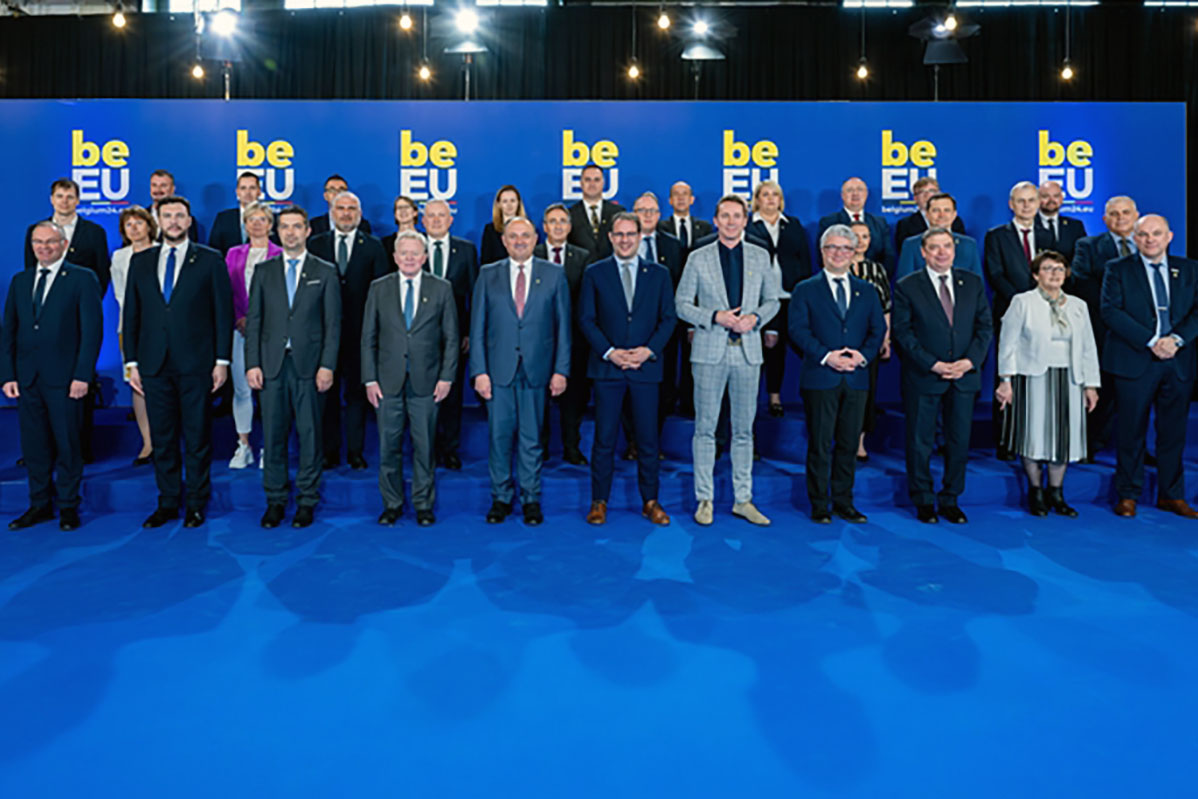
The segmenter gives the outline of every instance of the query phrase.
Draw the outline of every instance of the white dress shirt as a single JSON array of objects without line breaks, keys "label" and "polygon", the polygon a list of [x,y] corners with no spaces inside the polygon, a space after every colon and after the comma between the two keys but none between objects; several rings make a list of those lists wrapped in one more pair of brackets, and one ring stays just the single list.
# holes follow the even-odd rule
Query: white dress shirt
[{"label": "white dress shirt", "polygon": [[335,266],[342,238],[344,237],[346,243],[347,253],[347,264],[352,258],[352,254],[358,228],[355,228],[347,233],[343,233],[335,227],[333,227],[334,238],[333,245],[333,261]]},{"label": "white dress shirt", "polygon": [[1059,214],[1048,216],[1042,212],[1038,212],[1038,216],[1042,223],[1049,231],[1052,235],[1054,239],[1059,239],[1060,231],[1060,223]]},{"label": "white dress shirt", "polygon": [[1036,256],[1038,251],[1037,249],[1034,222],[1030,225],[1026,227],[1022,226],[1017,220],[1013,218],[1012,225],[1016,233],[1017,239],[1020,246],[1022,249],[1024,237],[1024,231],[1027,231],[1028,250],[1032,259]]},{"label": "white dress shirt", "polygon": [[[940,279],[941,274],[935,270],[930,266],[926,266],[925,271],[932,283],[934,295],[939,299],[941,282]],[[952,277],[952,269],[950,268],[947,272],[943,273],[949,277],[946,283],[955,308],[955,288]]]},{"label": "white dress shirt", "polygon": [[446,277],[448,271],[450,254],[450,237],[448,233],[442,238],[434,238],[430,236],[426,239],[428,243],[427,260],[428,271],[433,274],[434,255],[436,248],[436,244],[440,242],[442,255],[442,278]]},{"label": "white dress shirt", "polygon": [[173,246],[175,253],[175,266],[171,288],[173,289],[177,284],[180,273],[186,257],[189,245],[189,240],[186,236],[178,245],[170,245],[164,240],[161,245],[158,263],[157,273],[160,290],[164,287],[167,260]]},{"label": "white dress shirt", "polygon": [[836,301],[837,286],[839,281],[843,283],[846,299],[846,310],[851,304],[851,287],[849,281],[849,275],[846,271],[845,275],[836,276],[826,269],[820,271],[825,277],[828,283],[834,302]]},{"label": "white dress shirt", "polygon": [[44,287],[42,300],[43,304],[49,295],[52,285],[61,267],[65,260],[65,252],[64,255],[51,264],[45,265],[38,262],[34,270],[33,288],[30,295],[31,299],[36,295],[38,278],[40,277],[40,269],[47,268],[50,270],[46,276],[46,281]]},{"label": "white dress shirt", "polygon": [[[859,221],[862,223],[866,223],[866,213],[864,208],[857,211],[853,211],[846,206],[843,209],[853,223]],[[859,220],[855,217],[859,216]]]},{"label": "white dress shirt", "polygon": [[694,242],[694,235],[692,221],[692,217],[689,215],[682,217],[674,215],[675,225],[675,236],[681,240],[683,228],[686,232],[686,239],[689,245],[693,246]]},{"label": "white dress shirt", "polygon": [[[1162,266],[1161,272],[1165,289],[1166,296],[1162,303],[1156,292],[1155,277],[1156,271],[1151,265],[1150,259],[1141,253],[1140,257],[1144,266],[1146,277],[1153,299],[1153,310],[1155,319],[1154,334],[1147,344],[1147,348],[1152,348],[1162,335],[1159,316],[1157,309],[1161,306],[1168,307],[1170,299],[1170,275],[1167,255],[1162,255],[1160,259]],[[1180,336],[1174,333],[1172,337],[1176,339],[1179,345],[1184,343]]]},{"label": "white dress shirt", "polygon": [[525,298],[526,302],[531,290],[532,283],[531,278],[532,260],[531,258],[522,263],[518,263],[509,257],[509,269],[510,289],[514,301],[516,296],[516,288],[518,273],[518,267],[523,266],[525,279]]},{"label": "white dress shirt", "polygon": [[79,218],[77,212],[68,223],[64,223],[60,222],[56,219],[53,220],[63,228],[68,247],[73,238],[74,233],[76,229]]},{"label": "white dress shirt", "polygon": [[780,233],[780,228],[782,217],[781,213],[772,224],[759,214],[755,218],[762,222],[768,233],[775,248],[777,247]]}]

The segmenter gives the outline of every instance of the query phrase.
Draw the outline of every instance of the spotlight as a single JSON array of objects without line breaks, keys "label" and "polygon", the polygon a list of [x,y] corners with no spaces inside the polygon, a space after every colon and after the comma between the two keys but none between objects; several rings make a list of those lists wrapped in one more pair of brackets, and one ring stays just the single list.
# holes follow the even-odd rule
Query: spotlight
[{"label": "spotlight", "polygon": [[938,36],[942,37],[946,35],[948,31],[947,26],[942,22],[936,24],[933,29],[933,32]]},{"label": "spotlight", "polygon": [[194,65],[191,71],[191,75],[198,80],[203,79],[205,72],[201,64],[198,63]]},{"label": "spotlight", "polygon": [[956,30],[958,26],[958,22],[955,16],[950,13],[945,19],[943,24],[945,29],[950,32]]},{"label": "spotlight", "polygon": [[469,8],[458,11],[455,18],[455,23],[459,31],[466,34],[472,34],[478,29],[479,23],[479,17],[475,11]]},{"label": "spotlight", "polygon": [[668,30],[671,24],[671,20],[668,14],[662,11],[657,19],[657,25],[662,31]]},{"label": "spotlight", "polygon": [[426,64],[422,64],[418,71],[418,75],[421,80],[426,82],[430,80],[432,75],[430,67]]},{"label": "spotlight", "polygon": [[865,80],[869,75],[869,70],[865,59],[862,58],[856,71],[856,77],[861,80]]},{"label": "spotlight", "polygon": [[698,19],[693,25],[692,29],[695,34],[699,36],[706,36],[710,29],[709,25],[704,19]]},{"label": "spotlight", "polygon": [[411,16],[406,12],[401,15],[399,21],[399,25],[402,30],[408,31],[412,28],[413,24]]},{"label": "spotlight", "polygon": [[635,80],[639,78],[641,73],[639,67],[635,62],[628,67],[627,74],[630,79]]},{"label": "spotlight", "polygon": [[1070,62],[1066,61],[1060,73],[1061,80],[1069,81],[1072,80],[1075,74]]},{"label": "spotlight", "polygon": [[228,10],[224,10],[217,13],[213,18],[211,23],[212,31],[218,35],[225,37],[230,37],[235,33],[237,26],[238,18],[234,12]]},{"label": "spotlight", "polygon": [[112,25],[119,29],[123,29],[126,25],[126,18],[121,10],[117,10],[112,17]]}]

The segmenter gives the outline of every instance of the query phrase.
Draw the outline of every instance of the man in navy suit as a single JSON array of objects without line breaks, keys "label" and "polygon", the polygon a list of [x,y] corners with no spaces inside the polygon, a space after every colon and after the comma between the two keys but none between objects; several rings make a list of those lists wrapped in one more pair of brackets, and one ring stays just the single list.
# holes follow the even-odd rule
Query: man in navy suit
[{"label": "man in navy suit", "polygon": [[582,169],[580,177],[582,199],[569,207],[571,222],[570,242],[587,250],[593,259],[602,258],[610,255],[610,242],[607,236],[611,221],[615,214],[626,210],[617,203],[604,199],[605,175],[602,168],[594,164],[589,164]]},{"label": "man in navy suit", "polygon": [[[868,519],[854,507],[852,492],[858,443],[863,424],[869,384],[868,364],[877,357],[887,329],[878,293],[870,283],[848,274],[857,243],[857,235],[846,225],[832,225],[821,236],[820,246],[824,265],[822,273],[798,283],[791,295],[788,324],[790,339],[802,357],[800,384],[809,429],[806,468],[807,492],[812,505],[812,519],[818,523],[831,523],[832,513],[849,522],[862,523]],[[828,452],[834,439],[835,450]]]},{"label": "man in navy suit", "polygon": [[[901,248],[903,242],[912,236],[919,236],[930,226],[927,211],[927,204],[931,197],[941,193],[940,185],[935,177],[925,176],[916,180],[911,186],[912,200],[917,210],[895,223],[895,241],[897,247]],[[960,216],[954,216],[950,226],[952,231],[959,234],[965,234],[966,230]]]},{"label": "man in navy suit", "polygon": [[178,517],[183,490],[179,446],[180,433],[186,443],[186,527],[201,526],[211,491],[211,411],[208,397],[226,383],[231,356],[233,320],[231,283],[225,262],[216,251],[188,240],[191,221],[189,201],[179,196],[160,199],[158,210],[164,243],[133,255],[128,272],[123,313],[124,360],[130,387],[146,397],[153,449],[154,468],[159,492],[158,507],[143,525],[156,528]]},{"label": "man in navy suit", "polygon": [[591,348],[588,374],[594,382],[596,405],[595,439],[592,451],[592,499],[587,521],[592,524],[605,524],[611,487],[615,445],[621,412],[628,396],[638,457],[638,483],[643,503],[642,515],[659,525],[669,524],[669,517],[658,501],[659,473],[658,448],[658,388],[664,373],[661,357],[676,326],[673,283],[666,268],[637,255],[643,236],[642,220],[634,213],[619,213],[613,220],[609,234],[614,255],[590,266],[583,275],[579,324]]},{"label": "man in navy suit", "polygon": [[819,223],[819,237],[833,224],[850,225],[854,222],[863,222],[869,226],[871,237],[870,247],[865,254],[867,258],[881,263],[891,272],[894,268],[896,258],[888,222],[881,216],[866,212],[864,208],[868,195],[868,189],[864,181],[858,177],[851,177],[842,184],[841,195],[843,203],[843,208],[832,214],[822,217]]},{"label": "man in navy suit", "polygon": [[239,175],[235,189],[238,206],[220,211],[214,219],[209,236],[209,246],[219,251],[224,257],[230,249],[248,241],[243,218],[246,208],[258,200],[261,194],[260,177],[253,172],[245,171]]},{"label": "man in navy suit", "polygon": [[1185,500],[1183,457],[1189,403],[1195,377],[1195,340],[1198,335],[1198,262],[1166,254],[1172,233],[1164,216],[1146,214],[1137,221],[1134,232],[1138,252],[1107,263],[1102,291],[1102,315],[1107,326],[1106,341],[1102,357],[1102,368],[1114,376],[1118,421],[1115,487],[1119,499],[1114,510],[1118,516],[1133,517],[1142,491],[1147,426],[1150,408],[1156,408],[1158,487],[1157,507],[1186,518],[1198,518],[1198,513]]},{"label": "man in navy suit", "polygon": [[[664,267],[669,275],[672,289],[680,281],[686,256],[681,244],[673,235],[659,229],[660,209],[656,194],[647,190],[633,203],[633,212],[641,222],[641,238],[637,252],[640,258]],[[663,354],[656,356],[663,366],[663,377],[659,392],[658,430],[659,435],[665,418],[674,408],[677,402],[678,368],[678,335],[671,336]],[[625,453],[625,460],[635,460],[638,451],[630,435],[632,418],[627,412],[623,420],[624,428],[631,452]]]},{"label": "man in navy suit", "polygon": [[695,200],[691,186],[684,181],[678,181],[671,185],[669,196],[669,203],[673,212],[670,217],[661,219],[657,225],[658,230],[668,233],[678,239],[685,255],[695,247],[695,243],[714,232],[712,223],[696,217],[692,214],[692,207]]},{"label": "man in navy suit", "polygon": [[1038,249],[1055,251],[1064,255],[1069,262],[1073,259],[1077,241],[1086,236],[1084,223],[1080,219],[1064,216],[1059,213],[1064,200],[1064,195],[1060,183],[1053,181],[1045,181],[1038,187],[1039,211],[1035,219]]},{"label": "man in navy suit", "polygon": [[[11,530],[23,529],[54,518],[53,499],[56,493],[62,530],[73,530],[79,526],[78,508],[83,467],[81,447],[82,401],[90,388],[102,337],[102,315],[100,285],[93,272],[65,261],[68,239],[61,226],[50,220],[35,224],[29,238],[35,255],[35,269],[19,271],[12,279],[5,306],[0,354],[0,384],[6,397],[18,400],[18,417],[22,450],[29,481],[30,508],[8,525]],[[57,466],[57,481],[52,489],[52,477]]]},{"label": "man in navy suit", "polygon": [[[922,235],[926,268],[904,278],[896,284],[892,314],[892,336],[902,363],[901,383],[906,425],[906,459],[909,495],[917,507],[917,518],[924,523],[936,523],[940,515],[953,524],[968,521],[957,500],[963,491],[974,405],[981,386],[980,369],[992,338],[992,320],[982,277],[954,267],[954,235],[946,228],[931,228]],[[944,484],[938,495],[934,494],[930,465],[937,420],[942,417],[945,457]]]},{"label": "man in navy suit", "polygon": [[483,267],[475,286],[471,314],[470,368],[476,392],[487,402],[490,438],[489,465],[493,502],[486,516],[487,523],[502,523],[511,512],[514,488],[511,472],[513,437],[519,437],[517,460],[524,522],[534,526],[544,521],[540,502],[542,457],[541,438],[547,388],[554,397],[566,391],[571,355],[571,317],[569,288],[562,268],[532,255],[537,236],[533,224],[525,217],[515,217],[505,224],[503,240],[510,257]]},{"label": "man in navy suit", "polygon": [[[931,227],[939,227],[951,230],[953,235],[955,254],[954,268],[970,271],[982,278],[983,274],[982,263],[976,239],[956,230],[955,223],[958,219],[956,199],[951,195],[943,192],[932,196],[927,202],[927,215]],[[927,266],[922,253],[922,234],[917,234],[904,239],[901,244],[898,259],[898,265],[894,273],[894,283],[910,274],[924,270]]]}]

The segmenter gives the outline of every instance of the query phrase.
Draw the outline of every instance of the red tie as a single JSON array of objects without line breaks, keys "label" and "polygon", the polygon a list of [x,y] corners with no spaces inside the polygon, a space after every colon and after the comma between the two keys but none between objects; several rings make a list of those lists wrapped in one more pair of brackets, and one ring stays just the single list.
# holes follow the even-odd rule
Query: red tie
[{"label": "red tie", "polygon": [[858,223],[862,222],[861,221],[861,216],[859,212],[855,212],[853,216],[853,222]]},{"label": "red tie", "polygon": [[522,318],[525,305],[526,293],[526,282],[524,270],[524,265],[519,265],[515,291],[515,304],[518,317]]},{"label": "red tie", "polygon": [[562,262],[561,255],[562,247],[558,246],[553,248],[554,256],[554,263],[561,266]]},{"label": "red tie", "polygon": [[1031,250],[1028,237],[1029,233],[1029,229],[1022,229],[1022,244],[1025,256],[1029,263],[1032,259]]}]

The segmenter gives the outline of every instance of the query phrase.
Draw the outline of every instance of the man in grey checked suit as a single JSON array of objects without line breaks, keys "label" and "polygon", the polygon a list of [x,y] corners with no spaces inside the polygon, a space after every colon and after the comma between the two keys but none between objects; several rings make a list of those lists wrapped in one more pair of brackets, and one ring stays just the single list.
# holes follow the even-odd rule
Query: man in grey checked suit
[{"label": "man in grey checked suit", "polygon": [[367,399],[377,412],[380,444],[379,486],[385,505],[378,522],[389,527],[399,519],[403,507],[402,438],[405,422],[409,425],[413,448],[412,502],[419,525],[428,526],[435,522],[432,506],[435,496],[434,469],[434,442],[439,404],[448,396],[456,375],[460,343],[453,287],[449,281],[422,270],[427,260],[427,239],[416,231],[401,231],[396,235],[393,257],[399,271],[374,280],[366,300],[361,347],[362,376]]},{"label": "man in grey checked suit", "polygon": [[678,317],[696,327],[691,351],[696,417],[693,444],[695,492],[698,503],[694,519],[705,526],[713,522],[715,431],[725,388],[729,394],[732,432],[731,453],[735,502],[731,512],[755,524],[767,525],[771,522],[752,504],[752,431],[756,411],[760,369],[763,362],[760,330],[780,309],[781,282],[766,250],[744,241],[743,233],[748,220],[747,202],[737,195],[725,195],[716,206],[717,240],[690,253],[675,298]]}]

